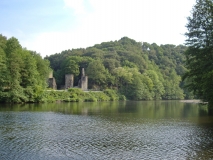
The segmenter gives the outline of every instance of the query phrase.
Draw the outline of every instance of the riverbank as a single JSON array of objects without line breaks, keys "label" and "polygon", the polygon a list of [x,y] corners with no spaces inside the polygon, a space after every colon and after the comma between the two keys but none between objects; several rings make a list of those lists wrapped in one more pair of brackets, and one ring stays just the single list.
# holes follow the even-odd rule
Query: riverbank
[{"label": "riverbank", "polygon": [[208,102],[202,102],[204,101],[193,99],[195,100],[180,100],[180,102],[187,103],[191,103],[204,104],[208,104]]},{"label": "riverbank", "polygon": [[118,94],[115,90],[107,89],[101,92],[99,91],[96,92],[92,91],[85,92],[80,89],[76,88],[71,88],[65,91],[51,90],[46,91],[46,98],[42,101],[47,102],[63,101],[68,102],[88,102],[107,101],[113,101],[122,100],[126,100],[126,97],[123,95]]}]

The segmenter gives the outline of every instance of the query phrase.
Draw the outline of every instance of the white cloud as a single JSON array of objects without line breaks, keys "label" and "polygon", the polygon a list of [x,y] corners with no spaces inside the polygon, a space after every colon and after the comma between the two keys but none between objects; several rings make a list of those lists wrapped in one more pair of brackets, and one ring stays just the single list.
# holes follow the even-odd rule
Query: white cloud
[{"label": "white cloud", "polygon": [[85,13],[85,11],[84,0],[64,0],[65,8],[69,8],[73,9],[75,14],[80,14]]},{"label": "white cloud", "polygon": [[144,0],[133,0],[135,1],[127,0],[109,0],[105,1],[95,0],[90,0],[91,5],[93,8],[93,12],[83,19],[81,26],[79,30],[81,29],[83,33],[89,37],[97,43],[104,41],[106,41],[118,39],[124,36],[127,36],[136,40],[141,41],[154,42],[163,44],[166,43],[172,43],[177,44],[184,43],[184,36],[181,35],[185,33],[186,16],[189,15],[193,0],[188,0],[188,3],[183,0],[175,1],[177,0],[165,0],[161,1],[151,0],[148,1]]},{"label": "white cloud", "polygon": [[75,27],[65,31],[61,31],[42,33],[34,37],[34,39],[30,41],[25,41],[25,45],[29,49],[35,50],[44,56],[60,52],[67,49],[78,48],[83,48],[106,41],[117,40],[125,36],[127,36],[138,41],[144,41],[149,43],[166,44],[183,44],[185,39],[183,35],[186,31],[185,26],[187,22],[186,17],[189,16],[191,8],[195,0],[160,0],[162,1],[151,0],[87,0],[92,9],[88,13],[86,3],[82,0],[63,0],[66,6],[74,10],[76,18],[79,18],[78,23]]}]

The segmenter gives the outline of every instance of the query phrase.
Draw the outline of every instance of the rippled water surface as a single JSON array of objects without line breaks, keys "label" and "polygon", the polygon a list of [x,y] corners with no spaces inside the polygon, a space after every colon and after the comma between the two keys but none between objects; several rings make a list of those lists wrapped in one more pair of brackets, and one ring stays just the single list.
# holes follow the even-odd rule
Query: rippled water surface
[{"label": "rippled water surface", "polygon": [[130,160],[140,159],[213,159],[213,118],[205,106],[200,106],[196,104],[182,103],[177,101],[141,102],[131,102],[79,103],[39,104],[23,105],[14,105],[12,106],[0,104],[0,160],[24,160],[37,159],[46,160],[61,160],[74,159],[78,160],[85,159],[91,160],[95,159],[132,159]]}]

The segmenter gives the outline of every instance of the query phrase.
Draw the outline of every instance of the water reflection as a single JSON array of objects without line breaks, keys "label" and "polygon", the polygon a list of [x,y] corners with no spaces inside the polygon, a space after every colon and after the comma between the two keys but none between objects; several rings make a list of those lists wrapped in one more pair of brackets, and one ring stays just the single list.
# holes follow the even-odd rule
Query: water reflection
[{"label": "water reflection", "polygon": [[89,115],[104,114],[109,115],[110,113],[115,114],[128,114],[129,117],[132,114],[135,118],[135,116],[139,117],[152,118],[183,118],[194,117],[209,116],[210,112],[206,106],[195,104],[185,103],[181,103],[178,101],[127,101],[125,102],[94,102],[72,103],[56,103],[34,104],[25,104],[11,105],[7,104],[7,105],[0,104],[0,111],[19,111],[42,112],[53,112],[66,114]]},{"label": "water reflection", "polygon": [[100,116],[117,121],[119,120],[124,121],[128,120],[133,121],[141,118],[144,119],[158,119],[183,120],[191,121],[200,124],[207,125],[211,125],[213,120],[211,115],[211,111],[208,110],[207,106],[203,105],[199,105],[194,103],[181,103],[178,101],[124,101],[119,102],[104,102],[70,103],[57,103],[35,104],[27,104],[9,105],[9,104],[2,106],[2,103],[0,107],[0,112],[8,111],[21,112],[25,111],[30,112],[50,112],[66,114],[77,115],[84,115],[93,116],[97,115]]},{"label": "water reflection", "polygon": [[128,102],[78,103],[64,103],[40,104],[12,105],[0,106],[0,159],[95,159],[209,159],[213,158],[213,119],[205,106],[200,106],[196,104],[182,103],[175,101],[145,101],[141,102],[135,101],[126,101]]}]

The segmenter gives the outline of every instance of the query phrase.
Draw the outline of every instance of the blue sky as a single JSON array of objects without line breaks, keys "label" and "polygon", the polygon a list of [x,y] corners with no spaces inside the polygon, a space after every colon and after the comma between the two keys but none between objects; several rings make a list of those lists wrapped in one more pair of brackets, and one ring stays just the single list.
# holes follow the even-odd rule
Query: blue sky
[{"label": "blue sky", "polygon": [[39,53],[43,56],[59,53],[64,50],[75,48],[85,48],[102,42],[119,40],[121,38],[125,36],[134,39],[139,42],[157,43],[158,45],[163,44],[184,44],[185,40],[185,36],[183,35],[186,31],[185,26],[187,22],[186,17],[190,16],[190,12],[196,0],[0,0],[0,19],[1,23],[0,28],[0,33],[9,38],[13,36],[17,38],[22,46],[30,50],[33,50]]}]

